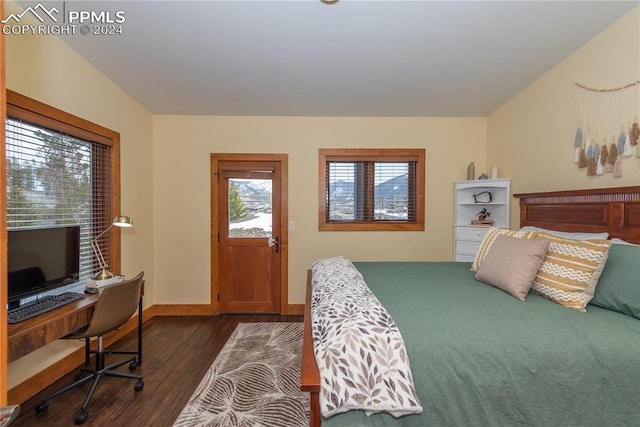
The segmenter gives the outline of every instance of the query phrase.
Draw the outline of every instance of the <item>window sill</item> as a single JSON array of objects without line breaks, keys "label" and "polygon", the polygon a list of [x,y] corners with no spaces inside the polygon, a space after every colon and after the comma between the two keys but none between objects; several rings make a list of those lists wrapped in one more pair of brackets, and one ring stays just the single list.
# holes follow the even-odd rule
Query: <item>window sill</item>
[{"label": "window sill", "polygon": [[373,223],[361,223],[357,222],[341,223],[321,223],[319,225],[319,231],[424,231],[425,228],[424,224],[417,223],[395,222]]}]

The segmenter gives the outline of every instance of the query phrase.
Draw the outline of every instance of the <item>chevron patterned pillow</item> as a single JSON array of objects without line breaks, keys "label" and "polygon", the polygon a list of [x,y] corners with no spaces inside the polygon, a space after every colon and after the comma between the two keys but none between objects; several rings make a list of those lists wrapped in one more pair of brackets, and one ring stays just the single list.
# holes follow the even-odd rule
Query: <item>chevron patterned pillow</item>
[{"label": "chevron patterned pillow", "polygon": [[576,240],[564,238],[542,232],[538,232],[536,237],[542,237],[550,240],[546,256],[532,284],[531,291],[547,298],[563,306],[582,311],[586,311],[585,307],[593,297],[597,283],[607,260],[609,247],[612,243],[608,240]]}]

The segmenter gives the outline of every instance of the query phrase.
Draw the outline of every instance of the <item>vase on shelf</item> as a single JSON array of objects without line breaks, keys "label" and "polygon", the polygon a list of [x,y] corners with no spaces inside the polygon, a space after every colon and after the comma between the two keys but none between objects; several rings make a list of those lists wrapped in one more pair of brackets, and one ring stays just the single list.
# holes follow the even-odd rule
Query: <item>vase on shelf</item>
[{"label": "vase on shelf", "polygon": [[467,168],[467,180],[474,180],[475,178],[475,166],[474,162],[470,162]]},{"label": "vase on shelf", "polygon": [[497,179],[498,177],[498,169],[496,165],[494,165],[491,171],[491,179]]}]

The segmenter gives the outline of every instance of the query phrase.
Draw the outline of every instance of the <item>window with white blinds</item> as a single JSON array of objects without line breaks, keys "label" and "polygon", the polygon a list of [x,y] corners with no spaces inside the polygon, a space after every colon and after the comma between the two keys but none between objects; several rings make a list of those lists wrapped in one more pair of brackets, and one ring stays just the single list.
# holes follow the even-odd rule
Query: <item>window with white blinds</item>
[{"label": "window with white blinds", "polygon": [[320,178],[322,199],[320,209],[320,230],[417,230],[424,229],[424,150],[404,150],[396,149],[380,150],[352,149],[320,150]]},{"label": "window with white blinds", "polygon": [[[112,145],[90,140],[91,132],[77,131],[82,137],[72,134],[74,126],[55,126],[61,129],[67,127],[71,132],[55,130],[37,123],[38,118],[32,114],[20,114],[25,112],[18,108],[9,108],[6,123],[6,156],[7,230],[16,229],[79,225],[81,234],[80,280],[87,279],[99,269],[90,241],[109,226],[113,217],[113,184]],[[108,232],[100,243],[106,262],[112,265],[113,257],[111,237]],[[26,115],[29,120],[22,119],[20,115]],[[47,117],[41,120],[47,124]]]}]

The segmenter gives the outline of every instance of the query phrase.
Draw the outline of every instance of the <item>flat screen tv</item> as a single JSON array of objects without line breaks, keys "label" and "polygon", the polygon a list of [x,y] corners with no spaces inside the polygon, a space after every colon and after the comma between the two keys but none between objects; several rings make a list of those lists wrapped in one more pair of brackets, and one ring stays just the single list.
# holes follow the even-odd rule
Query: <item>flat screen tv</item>
[{"label": "flat screen tv", "polygon": [[7,249],[8,271],[8,301],[11,306],[19,305],[19,300],[46,291],[77,282],[79,278],[80,250],[80,226],[65,226],[60,227],[21,229],[8,231],[8,245]]}]

